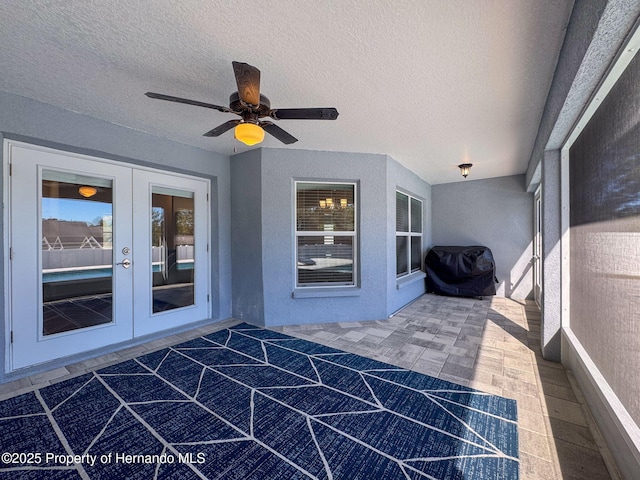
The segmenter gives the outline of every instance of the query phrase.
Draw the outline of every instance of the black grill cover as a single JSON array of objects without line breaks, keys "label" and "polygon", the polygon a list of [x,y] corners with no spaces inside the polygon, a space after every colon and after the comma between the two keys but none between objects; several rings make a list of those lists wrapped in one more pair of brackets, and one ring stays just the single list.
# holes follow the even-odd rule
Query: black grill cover
[{"label": "black grill cover", "polygon": [[427,292],[433,292],[438,294],[458,296],[487,296],[496,294],[495,282],[497,281],[495,275],[495,264],[491,250],[483,246],[435,246],[428,252],[425,261],[427,276],[426,280]]}]

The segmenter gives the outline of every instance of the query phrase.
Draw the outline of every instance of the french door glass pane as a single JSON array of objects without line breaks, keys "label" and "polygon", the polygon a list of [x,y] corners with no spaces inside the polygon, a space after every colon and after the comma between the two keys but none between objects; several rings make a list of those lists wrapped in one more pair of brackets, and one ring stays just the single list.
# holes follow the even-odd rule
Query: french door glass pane
[{"label": "french door glass pane", "polygon": [[42,172],[41,228],[42,244],[42,268],[41,275],[43,299],[43,336],[112,322],[112,184],[111,180],[48,170]]},{"label": "french door glass pane", "polygon": [[162,187],[153,187],[152,194],[151,231],[153,292],[153,313],[157,313],[187,306],[193,305],[195,300],[194,293],[194,200],[192,192],[169,189]]}]

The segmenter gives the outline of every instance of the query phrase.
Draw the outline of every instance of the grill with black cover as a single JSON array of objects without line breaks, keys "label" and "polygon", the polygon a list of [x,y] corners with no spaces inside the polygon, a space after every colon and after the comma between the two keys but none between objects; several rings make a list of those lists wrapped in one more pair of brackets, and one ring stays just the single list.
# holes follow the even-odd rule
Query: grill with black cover
[{"label": "grill with black cover", "polygon": [[484,246],[433,246],[427,255],[425,261],[427,275],[426,282],[428,292],[444,295],[472,297],[482,297],[496,294],[496,287],[497,279],[495,275],[495,263],[491,250]]}]

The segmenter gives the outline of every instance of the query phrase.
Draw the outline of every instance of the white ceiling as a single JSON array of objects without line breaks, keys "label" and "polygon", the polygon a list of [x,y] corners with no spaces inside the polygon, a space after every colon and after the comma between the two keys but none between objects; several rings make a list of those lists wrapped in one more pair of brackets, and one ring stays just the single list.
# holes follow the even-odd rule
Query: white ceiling
[{"label": "white ceiling", "polygon": [[143,92],[152,91],[226,106],[235,86],[231,60],[249,63],[261,69],[261,92],[271,100],[272,108],[336,107],[340,114],[336,121],[283,120],[277,124],[300,140],[288,147],[268,135],[261,146],[388,154],[432,184],[460,181],[459,162],[474,163],[469,180],[525,173],[571,9],[573,0],[275,0],[263,3],[253,0],[4,0],[0,2],[0,89],[132,128],[227,155],[248,149],[234,139],[231,131],[216,139],[201,134],[236,116],[193,106],[149,99]]}]

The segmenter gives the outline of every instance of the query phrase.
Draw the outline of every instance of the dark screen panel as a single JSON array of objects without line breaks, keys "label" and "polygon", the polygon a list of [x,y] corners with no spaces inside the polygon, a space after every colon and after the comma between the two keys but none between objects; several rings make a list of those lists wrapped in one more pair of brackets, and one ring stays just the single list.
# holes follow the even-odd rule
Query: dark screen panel
[{"label": "dark screen panel", "polygon": [[640,78],[640,56],[636,56],[572,146],[570,150],[570,217],[572,226],[590,223],[619,219],[640,214],[640,89],[638,85]]},{"label": "dark screen panel", "polygon": [[586,353],[636,423],[640,423],[640,385],[638,373],[640,369],[640,356],[633,353],[640,350],[640,325],[638,321],[640,309],[640,251],[640,126],[640,56],[635,56],[570,149],[570,268],[569,285],[571,301],[569,327]]}]

